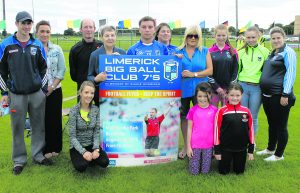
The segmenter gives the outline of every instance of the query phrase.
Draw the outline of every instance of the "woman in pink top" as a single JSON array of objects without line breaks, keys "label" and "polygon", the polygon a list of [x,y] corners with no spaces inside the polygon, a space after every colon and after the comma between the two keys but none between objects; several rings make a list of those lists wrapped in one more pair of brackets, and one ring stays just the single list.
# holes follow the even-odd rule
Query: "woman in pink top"
[{"label": "woman in pink top", "polygon": [[196,175],[200,173],[208,173],[210,169],[212,154],[213,156],[214,128],[214,123],[215,115],[217,111],[216,107],[210,104],[212,89],[209,83],[203,82],[197,85],[195,95],[197,100],[197,104],[190,109],[186,118],[188,121],[187,144],[187,154],[189,158],[189,170],[191,174]]}]

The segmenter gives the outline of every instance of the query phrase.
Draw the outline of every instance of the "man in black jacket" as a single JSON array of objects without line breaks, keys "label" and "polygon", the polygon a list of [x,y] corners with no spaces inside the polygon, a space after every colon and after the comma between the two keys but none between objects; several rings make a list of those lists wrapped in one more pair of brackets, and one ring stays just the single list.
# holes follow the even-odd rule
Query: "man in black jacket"
[{"label": "man in black jacket", "polygon": [[[82,33],[82,40],[74,45],[71,49],[69,56],[69,59],[70,73],[72,80],[77,83],[77,90],[79,90],[80,86],[81,85],[83,81],[87,80],[88,69],[89,65],[89,61],[90,55],[93,51],[102,46],[103,43],[101,41],[95,40],[94,35],[96,29],[94,20],[89,19],[82,19],[81,24],[80,30]],[[95,91],[94,101],[96,106],[99,106],[99,90],[97,87]]]}]

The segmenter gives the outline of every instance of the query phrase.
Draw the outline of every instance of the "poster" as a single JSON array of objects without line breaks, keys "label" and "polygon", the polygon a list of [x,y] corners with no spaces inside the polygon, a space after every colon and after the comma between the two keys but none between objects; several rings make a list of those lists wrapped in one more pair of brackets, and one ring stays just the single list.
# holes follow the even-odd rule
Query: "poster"
[{"label": "poster", "polygon": [[181,83],[181,62],[174,56],[124,56],[100,55],[99,72],[107,72],[107,80],[101,83],[99,92],[100,98],[101,139],[102,147],[107,153],[110,160],[110,166],[136,166],[163,163],[165,163],[177,160],[180,122],[180,115],[179,110],[181,91],[180,87]]}]

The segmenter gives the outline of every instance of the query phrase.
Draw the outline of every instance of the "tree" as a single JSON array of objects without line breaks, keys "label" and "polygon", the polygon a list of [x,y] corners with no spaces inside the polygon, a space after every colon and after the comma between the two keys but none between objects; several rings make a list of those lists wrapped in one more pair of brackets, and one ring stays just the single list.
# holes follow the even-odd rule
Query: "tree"
[{"label": "tree", "polygon": [[235,27],[231,26],[228,28],[228,30],[231,36],[232,35],[236,35],[236,31]]},{"label": "tree", "polygon": [[67,30],[64,30],[64,35],[67,36],[74,36],[75,32],[72,28],[68,28]]}]

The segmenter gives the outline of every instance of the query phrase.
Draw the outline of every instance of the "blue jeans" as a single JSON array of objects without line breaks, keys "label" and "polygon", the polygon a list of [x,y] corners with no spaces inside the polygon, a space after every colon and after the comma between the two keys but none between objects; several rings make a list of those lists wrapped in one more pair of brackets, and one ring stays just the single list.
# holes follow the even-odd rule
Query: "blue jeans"
[{"label": "blue jeans", "polygon": [[256,85],[243,82],[239,82],[243,89],[244,90],[241,102],[241,105],[246,107],[250,109],[253,119],[254,133],[256,134],[258,130],[258,115],[262,99],[262,95],[261,90],[259,84]]}]

